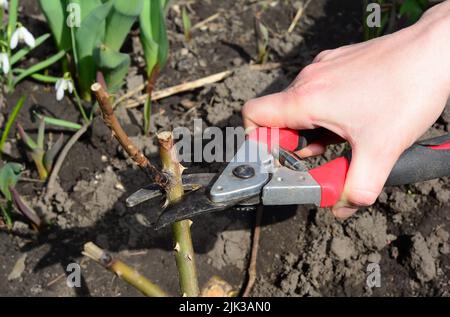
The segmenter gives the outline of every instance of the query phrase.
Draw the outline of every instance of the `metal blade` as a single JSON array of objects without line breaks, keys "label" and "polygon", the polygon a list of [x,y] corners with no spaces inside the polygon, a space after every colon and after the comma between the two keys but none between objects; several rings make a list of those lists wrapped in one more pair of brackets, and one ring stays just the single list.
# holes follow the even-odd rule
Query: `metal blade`
[{"label": "metal blade", "polygon": [[205,191],[205,187],[197,191],[185,194],[182,199],[174,204],[170,205],[166,208],[158,219],[155,225],[155,229],[158,230],[167,226],[168,225],[181,220],[190,219],[194,217],[208,213],[226,210],[240,203],[240,201],[236,201],[223,203],[213,203],[208,197],[207,193]]},{"label": "metal blade", "polygon": [[156,184],[152,184],[138,190],[131,195],[126,199],[126,206],[130,208],[134,207],[148,200],[158,197],[162,196],[162,192],[160,187]]},{"label": "metal blade", "polygon": [[[129,196],[126,200],[126,205],[130,208],[149,200],[162,196],[163,192],[159,186],[155,184],[151,184],[138,190]],[[198,189],[199,186],[208,186],[211,182],[217,175],[214,173],[199,173],[197,174],[191,174],[183,175],[182,178],[183,184],[185,191],[190,191]]]}]

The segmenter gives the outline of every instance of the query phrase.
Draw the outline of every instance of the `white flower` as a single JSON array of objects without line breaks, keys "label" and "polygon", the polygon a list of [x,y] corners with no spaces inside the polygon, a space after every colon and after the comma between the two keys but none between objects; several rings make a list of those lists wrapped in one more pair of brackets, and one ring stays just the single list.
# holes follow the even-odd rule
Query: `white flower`
[{"label": "white flower", "polygon": [[65,91],[67,90],[71,95],[73,91],[73,84],[71,80],[70,79],[60,78],[62,79],[58,79],[55,85],[56,93],[56,97],[57,101],[61,101],[64,97]]},{"label": "white flower", "polygon": [[0,0],[0,7],[4,9],[4,10],[8,10],[8,0]]},{"label": "white flower", "polygon": [[5,53],[0,53],[0,67],[5,75],[8,74],[8,73],[10,69],[10,65],[8,55]]},{"label": "white flower", "polygon": [[21,26],[16,29],[11,38],[10,47],[11,49],[15,49],[17,46],[19,42],[25,42],[30,48],[34,48],[35,44],[35,38],[25,27]]}]

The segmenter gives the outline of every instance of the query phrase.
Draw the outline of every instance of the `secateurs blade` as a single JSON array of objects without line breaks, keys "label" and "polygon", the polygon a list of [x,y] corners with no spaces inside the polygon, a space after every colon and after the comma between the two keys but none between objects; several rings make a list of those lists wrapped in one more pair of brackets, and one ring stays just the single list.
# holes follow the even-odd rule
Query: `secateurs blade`
[{"label": "secateurs blade", "polygon": [[[352,155],[347,154],[322,165],[308,170],[303,161],[294,154],[308,143],[311,135],[306,131],[301,132],[288,129],[268,128],[257,128],[250,133],[233,158],[219,175],[211,174],[194,174],[183,176],[183,183],[187,192],[182,200],[165,208],[156,223],[157,230],[174,222],[212,212],[225,210],[238,205],[288,205],[311,204],[321,207],[332,207],[341,196]],[[410,147],[402,154],[389,175],[386,185],[404,185],[446,176],[450,176],[450,133],[439,137],[419,142]],[[137,191],[127,199],[127,205],[132,206],[145,200],[159,196],[163,193],[154,187]]]}]

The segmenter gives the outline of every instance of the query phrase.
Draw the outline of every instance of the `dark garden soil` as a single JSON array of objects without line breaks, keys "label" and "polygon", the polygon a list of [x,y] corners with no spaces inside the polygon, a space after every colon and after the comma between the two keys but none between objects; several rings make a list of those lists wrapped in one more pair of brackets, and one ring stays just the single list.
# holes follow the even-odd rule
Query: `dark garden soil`
[{"label": "dark garden soil", "polygon": [[[252,296],[373,296],[396,296],[407,295],[450,296],[450,187],[447,178],[414,185],[385,189],[376,204],[343,222],[334,219],[329,211],[311,206],[265,208],[257,266],[257,279]],[[125,197],[147,182],[145,175],[127,160],[101,119],[96,118],[92,127],[71,150],[61,170],[57,195],[48,201],[40,201],[43,184],[27,181],[19,183],[19,191],[36,210],[53,224],[45,231],[37,234],[16,214],[13,233],[0,229],[0,296],[135,296],[140,294],[121,280],[81,255],[82,245],[88,241],[93,241],[133,266],[170,293],[178,294],[177,272],[172,251],[170,230],[153,231],[151,225],[156,216],[150,202],[129,210],[125,205]],[[163,88],[233,68],[238,70],[224,81],[191,92],[169,97],[153,106],[151,134],[183,125],[193,130],[193,119],[203,119],[203,126],[241,126],[240,110],[244,102],[250,98],[274,92],[286,87],[300,69],[322,50],[361,41],[361,3],[353,0],[314,0],[292,34],[285,33],[296,11],[295,1],[210,1],[192,1],[190,16],[194,24],[216,13],[220,16],[194,32],[191,43],[185,45],[179,14],[172,8],[167,16],[171,46],[170,60],[161,75],[157,88]],[[229,211],[194,219],[192,230],[201,286],[214,274],[224,278],[236,289],[241,289],[245,280],[254,216],[253,212]],[[61,103],[56,102],[54,88],[31,81],[22,82],[13,94],[5,96],[6,103],[2,106],[0,120],[4,118],[21,95],[28,94],[27,102],[18,119],[30,133],[35,133],[38,124],[31,119],[34,110],[72,121],[80,121],[76,108],[67,96]],[[287,66],[269,71],[254,71],[245,66],[255,55],[253,16],[258,11],[262,12],[262,20],[270,30],[270,62],[283,62]],[[139,146],[157,162],[157,149],[152,138],[142,136],[141,107],[127,110],[122,107],[117,112],[119,119]],[[133,64],[124,90],[132,89],[143,82],[143,61],[137,35],[132,35],[123,50],[132,54]],[[36,36],[46,32],[45,25],[34,0],[23,1],[21,16]],[[37,174],[30,161],[24,159],[24,147],[12,138],[7,144],[8,152],[6,159],[26,164],[25,177],[36,179]],[[71,262],[80,263],[82,270],[82,288],[70,288],[65,285],[66,267]],[[368,263],[379,263],[381,271],[381,287],[372,289],[366,286]],[[439,135],[450,129],[450,105],[427,135]],[[189,164],[188,172],[217,172],[223,164]],[[343,147],[335,147],[311,163],[316,164],[339,154]],[[67,139],[73,132],[54,128],[48,130],[52,139],[63,133]],[[54,50],[49,41],[35,56],[46,56]],[[50,72],[60,76],[60,71],[56,65]]]}]

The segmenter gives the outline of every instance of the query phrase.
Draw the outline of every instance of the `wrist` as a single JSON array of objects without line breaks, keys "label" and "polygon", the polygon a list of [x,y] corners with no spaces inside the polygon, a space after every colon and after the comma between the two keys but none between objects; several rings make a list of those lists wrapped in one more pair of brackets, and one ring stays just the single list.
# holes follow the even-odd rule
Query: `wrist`
[{"label": "wrist", "polygon": [[442,73],[442,81],[449,96],[450,94],[450,0],[447,1],[435,6],[426,12],[416,25],[412,26],[420,29],[419,34],[422,34],[424,40],[423,47],[431,48],[437,67],[436,72]]}]

